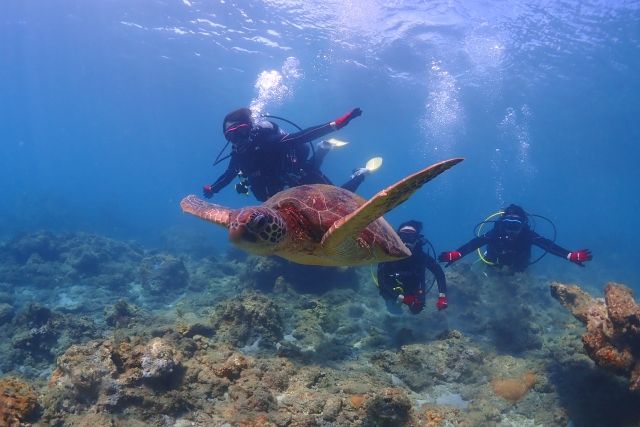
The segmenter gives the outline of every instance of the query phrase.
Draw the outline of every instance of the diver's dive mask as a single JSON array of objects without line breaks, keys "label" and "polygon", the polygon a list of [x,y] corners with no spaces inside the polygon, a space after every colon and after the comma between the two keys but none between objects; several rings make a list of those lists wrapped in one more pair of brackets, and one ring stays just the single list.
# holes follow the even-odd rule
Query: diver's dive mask
[{"label": "diver's dive mask", "polygon": [[525,226],[525,222],[520,216],[512,215],[507,215],[501,219],[502,226],[506,233],[511,234],[518,234],[522,231]]},{"label": "diver's dive mask", "polygon": [[420,246],[424,244],[424,238],[422,234],[418,233],[414,227],[410,226],[402,226],[398,231],[399,236],[403,242],[410,250],[414,250],[415,247]]},{"label": "diver's dive mask", "polygon": [[233,144],[241,144],[247,141],[250,135],[252,126],[248,123],[231,123],[226,128],[224,132],[225,138]]}]

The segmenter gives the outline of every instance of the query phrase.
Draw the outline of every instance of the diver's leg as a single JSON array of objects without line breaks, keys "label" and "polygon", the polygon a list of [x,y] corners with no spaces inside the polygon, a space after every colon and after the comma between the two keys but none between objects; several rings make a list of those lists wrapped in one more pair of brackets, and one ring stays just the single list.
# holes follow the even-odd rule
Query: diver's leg
[{"label": "diver's leg", "polygon": [[355,193],[360,185],[364,182],[367,173],[362,172],[358,168],[351,176],[349,180],[341,186],[342,188]]},{"label": "diver's leg", "polygon": [[303,170],[302,175],[300,181],[300,185],[313,184],[322,184],[333,185],[333,184],[326,175],[324,175],[320,169],[311,166]]},{"label": "diver's leg", "polygon": [[402,305],[397,303],[397,301],[393,299],[385,299],[385,303],[388,313],[394,315],[402,315],[403,313],[402,309]]},{"label": "diver's leg", "polygon": [[320,169],[324,159],[331,149],[331,145],[325,141],[320,141],[315,145],[314,152],[311,158],[311,163],[316,169]]}]

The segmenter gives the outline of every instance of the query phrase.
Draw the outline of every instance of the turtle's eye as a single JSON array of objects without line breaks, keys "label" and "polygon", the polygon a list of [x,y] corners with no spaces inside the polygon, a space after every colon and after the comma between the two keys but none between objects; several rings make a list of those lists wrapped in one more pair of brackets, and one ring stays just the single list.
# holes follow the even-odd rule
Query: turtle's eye
[{"label": "turtle's eye", "polygon": [[251,215],[251,216],[249,221],[247,225],[251,229],[255,231],[259,231],[263,229],[267,223],[267,219],[266,215],[261,213],[256,212]]}]

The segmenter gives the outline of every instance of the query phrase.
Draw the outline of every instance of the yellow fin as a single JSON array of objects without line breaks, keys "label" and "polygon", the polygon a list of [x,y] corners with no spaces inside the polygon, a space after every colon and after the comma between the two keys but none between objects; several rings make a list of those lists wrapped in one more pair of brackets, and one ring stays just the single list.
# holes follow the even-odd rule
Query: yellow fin
[{"label": "yellow fin", "polygon": [[373,172],[380,168],[383,162],[383,158],[381,157],[374,157],[367,161],[365,167],[369,172]]},{"label": "yellow fin", "polygon": [[330,148],[339,148],[347,145],[349,143],[346,141],[339,140],[335,138],[331,138],[325,141],[332,147]]}]

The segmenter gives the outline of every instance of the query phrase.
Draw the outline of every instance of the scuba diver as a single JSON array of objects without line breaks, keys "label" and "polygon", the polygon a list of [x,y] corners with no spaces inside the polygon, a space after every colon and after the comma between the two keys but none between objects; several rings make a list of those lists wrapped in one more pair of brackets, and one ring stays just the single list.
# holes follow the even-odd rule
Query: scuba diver
[{"label": "scuba diver", "polygon": [[[331,122],[309,128],[290,134],[281,129],[276,123],[263,119],[255,121],[249,108],[241,108],[228,114],[223,121],[223,132],[226,139],[232,146],[231,154],[220,159],[221,151],[214,165],[230,156],[230,161],[226,171],[212,184],[203,186],[203,196],[210,198],[230,183],[239,174],[243,180],[235,187],[239,193],[247,194],[250,187],[257,200],[264,201],[285,188],[314,183],[332,184],[330,180],[321,172],[320,167],[325,155],[333,148],[341,144],[331,142],[336,140],[322,141],[315,146],[310,146],[312,141],[344,127],[352,120],[362,114],[360,107],[354,109]],[[341,187],[354,192],[372,170],[365,168],[354,169],[349,181]]]},{"label": "scuba diver", "polygon": [[[440,262],[446,262],[448,266],[474,250],[478,250],[481,260],[494,267],[506,267],[509,273],[522,272],[530,265],[540,260],[547,252],[566,259],[584,268],[583,263],[592,259],[591,250],[583,249],[571,252],[555,244],[555,227],[551,221],[539,215],[527,214],[522,207],[511,203],[507,208],[492,215],[476,227],[477,237],[455,250],[441,253],[438,258]],[[530,228],[529,216],[539,217],[548,221],[554,227],[554,238],[551,240],[543,237]],[[532,245],[538,246],[545,251],[542,255],[530,263]],[[483,225],[488,223],[493,216],[499,216],[491,230],[484,234],[480,234]],[[483,255],[478,248],[486,244],[486,251]]]},{"label": "scuba diver", "polygon": [[[385,299],[387,310],[393,314],[402,314],[401,304],[406,304],[412,314],[418,314],[424,309],[426,295],[430,289],[426,289],[425,276],[425,270],[428,269],[434,276],[437,283],[439,294],[436,306],[438,310],[446,309],[448,304],[446,296],[446,279],[442,269],[435,259],[435,252],[429,241],[421,234],[422,228],[422,222],[411,220],[400,224],[397,233],[412,253],[410,257],[397,261],[382,263],[378,264],[377,275],[377,283],[380,295]],[[428,243],[431,247],[432,255],[423,250],[423,246]]]}]

